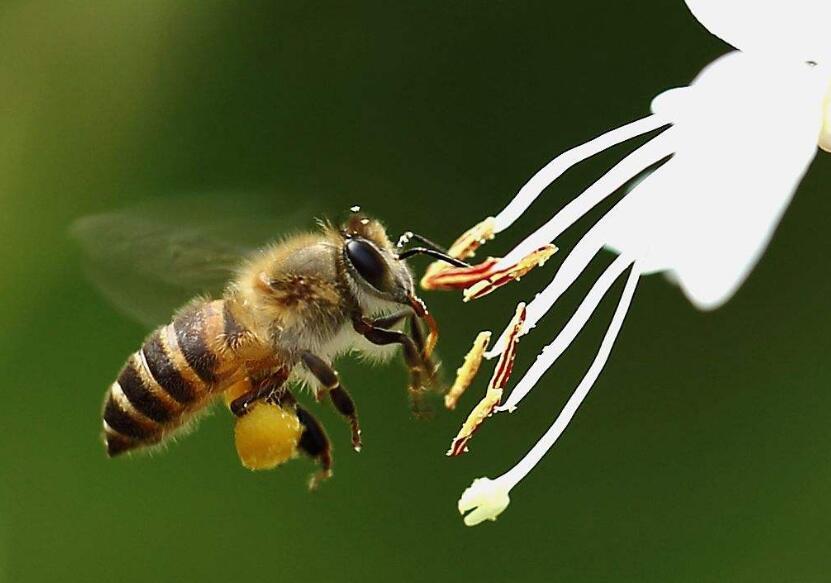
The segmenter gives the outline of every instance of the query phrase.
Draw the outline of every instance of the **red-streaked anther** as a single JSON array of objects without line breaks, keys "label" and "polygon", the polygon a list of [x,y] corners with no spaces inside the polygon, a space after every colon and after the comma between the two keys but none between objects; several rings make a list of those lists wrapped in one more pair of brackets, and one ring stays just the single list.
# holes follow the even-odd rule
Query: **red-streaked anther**
[{"label": "red-streaked anther", "polygon": [[491,293],[497,289],[512,281],[517,281],[533,269],[541,266],[558,250],[554,244],[547,244],[524,257],[518,262],[505,268],[494,270],[465,289],[464,294],[464,302],[480,298]]},{"label": "red-streaked anther", "polygon": [[446,265],[430,274],[425,275],[421,282],[422,288],[430,290],[443,290],[464,289],[464,302],[480,298],[513,281],[517,281],[533,269],[542,265],[558,250],[554,244],[547,244],[530,253],[516,262],[505,267],[499,268],[500,259],[491,257],[478,264],[468,267],[447,267]]},{"label": "red-streaked anther", "polygon": [[499,259],[491,257],[478,264],[467,267],[451,267],[444,264],[440,270],[434,270],[433,274],[428,273],[421,279],[421,287],[428,290],[448,290],[465,289],[491,276]]},{"label": "red-streaked anther", "polygon": [[500,403],[506,386],[512,371],[518,342],[526,316],[526,308],[524,303],[520,303],[517,307],[516,312],[509,326],[511,331],[505,348],[500,357],[484,397],[473,409],[459,431],[447,453],[448,456],[457,456],[468,451],[467,445],[472,436]]},{"label": "red-streaked anther", "polygon": [[[461,235],[451,246],[448,250],[448,255],[456,259],[465,260],[474,256],[477,249],[486,242],[493,239],[495,235],[495,223],[493,217],[488,217]],[[437,261],[430,264],[420,282],[421,287],[426,290],[443,289],[453,289],[451,288],[443,287],[441,283],[434,284],[435,278],[442,272],[450,268],[445,262]]]}]

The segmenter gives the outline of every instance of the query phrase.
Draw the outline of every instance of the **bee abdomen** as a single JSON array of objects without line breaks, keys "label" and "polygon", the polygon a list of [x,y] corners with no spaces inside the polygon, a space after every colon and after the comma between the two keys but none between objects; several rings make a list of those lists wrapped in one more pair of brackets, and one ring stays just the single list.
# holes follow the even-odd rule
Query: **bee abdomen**
[{"label": "bee abdomen", "polygon": [[[180,386],[170,382],[171,375],[156,377],[151,371],[151,361],[157,370],[166,371],[162,365],[166,362],[155,356],[148,359],[144,349],[162,332],[158,330],[145,344],[143,348],[130,357],[115,381],[108,390],[103,413],[105,434],[108,453],[112,456],[139,446],[151,444],[160,441],[166,431],[181,424],[188,402],[179,402],[159,380],[163,380],[170,386]],[[182,381],[181,387],[188,387],[187,382],[179,375],[178,380]]]},{"label": "bee abdomen", "polygon": [[[178,348],[191,370],[207,385],[214,384],[218,380],[215,372],[219,363],[218,355],[212,350],[211,345],[223,328],[222,311],[216,312],[211,303],[194,306],[185,310],[174,319],[172,326],[175,335]],[[217,324],[221,327],[216,330]]]},{"label": "bee abdomen", "polygon": [[138,351],[131,356],[108,391],[103,412],[105,436],[108,454],[114,456],[136,448],[157,443],[187,420],[190,414],[204,405],[231,368],[227,355],[217,350],[217,342],[224,332],[225,324],[222,302],[201,302],[188,307],[168,325],[153,332]]}]

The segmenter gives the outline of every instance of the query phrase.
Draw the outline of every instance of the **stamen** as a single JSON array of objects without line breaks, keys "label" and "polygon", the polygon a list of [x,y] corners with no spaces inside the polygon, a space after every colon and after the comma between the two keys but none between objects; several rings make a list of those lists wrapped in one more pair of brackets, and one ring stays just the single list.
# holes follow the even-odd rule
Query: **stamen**
[{"label": "stamen", "polygon": [[632,269],[611,322],[595,359],[581,382],[553,424],[540,440],[517,465],[497,479],[481,478],[475,480],[469,488],[464,491],[458,503],[459,513],[469,512],[464,517],[465,525],[472,526],[478,524],[485,520],[494,520],[506,509],[510,502],[509,494],[512,488],[524,478],[551,448],[563,432],[590,390],[608,359],[610,353],[632,300],[640,273],[636,263]]},{"label": "stamen", "polygon": [[[461,235],[450,247],[447,254],[451,257],[461,260],[465,260],[475,255],[476,250],[484,243],[494,238],[494,221],[493,217],[488,217]],[[420,282],[421,287],[426,290],[439,289],[445,289],[441,283],[433,283],[436,276],[443,271],[449,268],[446,264],[438,261],[430,264]]]},{"label": "stamen", "polygon": [[510,394],[505,404],[496,408],[496,411],[514,411],[519,403],[535,385],[542,376],[556,361],[570,345],[586,324],[607,292],[618,278],[633,263],[629,257],[619,256],[604,272],[598,279],[572,317],[552,343],[544,348],[534,363]]},{"label": "stamen", "polygon": [[444,398],[445,405],[447,409],[451,410],[455,409],[458,401],[473,381],[481,365],[485,349],[486,350],[492,334],[490,331],[483,331],[478,334],[471,349],[465,357],[462,366],[458,368],[454,383]]},{"label": "stamen", "polygon": [[524,240],[498,262],[494,269],[503,269],[519,261],[534,250],[554,240],[566,229],[579,219],[593,207],[620,188],[644,170],[672,154],[675,133],[670,129],[651,140],[627,156],[581,194],[570,202],[545,224]]},{"label": "stamen", "polygon": [[[426,290],[445,290],[464,289],[483,279],[488,277],[493,272],[493,268],[499,259],[494,258],[489,258],[478,264],[464,268],[455,268],[445,264],[441,265],[441,269],[433,269],[431,273],[425,274],[420,283],[422,288]],[[434,262],[430,267],[439,263]]]},{"label": "stamen", "polygon": [[440,270],[435,270],[428,280],[422,279],[422,287],[429,290],[441,290],[464,289],[464,302],[480,298],[513,281],[517,281],[533,269],[543,265],[557,251],[557,247],[549,244],[534,251],[516,263],[501,269],[495,269],[498,259],[490,258],[477,265],[465,267],[444,267]]},{"label": "stamen", "polygon": [[515,222],[542,192],[546,188],[570,168],[579,163],[615,145],[640,135],[657,129],[668,124],[669,120],[659,115],[652,115],[610,131],[590,141],[565,152],[555,158],[535,174],[520,190],[513,200],[497,216],[494,222],[495,232],[499,233],[505,230]]},{"label": "stamen", "polygon": [[517,307],[516,312],[511,322],[511,327],[514,332],[506,348],[496,366],[485,395],[471,412],[453,441],[447,455],[452,456],[457,456],[467,451],[467,444],[472,436],[500,402],[503,392],[512,372],[518,338],[526,314],[525,303],[520,303]]},{"label": "stamen", "polygon": [[[669,155],[668,147],[662,145],[671,141],[672,129],[663,133],[625,158],[579,196],[510,253],[509,257],[531,240],[541,239],[544,232],[554,233],[554,237],[570,225],[563,222],[562,217],[567,215],[565,220],[576,220],[604,197],[610,194],[644,169]],[[529,305],[529,316],[522,334],[528,333],[583,271],[594,256],[604,244],[602,236],[605,223],[602,218],[580,241],[564,261],[553,281]],[[485,358],[490,359],[500,355],[506,345],[507,329],[500,336],[493,348],[485,354]],[[576,203],[586,204],[586,199],[597,199],[590,206],[578,211]],[[492,269],[498,269],[504,258]]]},{"label": "stamen", "polygon": [[524,257],[518,262],[500,270],[495,270],[484,279],[478,281],[464,291],[464,302],[483,297],[512,281],[519,281],[522,277],[535,268],[543,266],[548,259],[558,250],[556,246],[548,244]]},{"label": "stamen", "polygon": [[[528,333],[581,274],[603,246],[605,225],[607,221],[605,217],[593,227],[583,237],[565,259],[554,278],[544,290],[535,297],[528,307],[528,317],[522,331],[523,335]],[[505,329],[493,348],[485,354],[485,358],[491,359],[500,355],[507,344],[509,329]]]},{"label": "stamen", "polygon": [[448,254],[455,258],[463,260],[474,256],[479,247],[495,237],[494,225],[494,221],[493,217],[488,217],[461,235],[451,246],[448,251]]}]

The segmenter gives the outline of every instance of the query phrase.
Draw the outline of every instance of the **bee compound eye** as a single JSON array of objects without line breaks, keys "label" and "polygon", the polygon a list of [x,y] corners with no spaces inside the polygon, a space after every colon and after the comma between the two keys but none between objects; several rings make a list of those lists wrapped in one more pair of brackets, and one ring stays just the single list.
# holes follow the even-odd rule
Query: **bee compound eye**
[{"label": "bee compound eye", "polygon": [[386,287],[387,275],[388,271],[386,262],[379,251],[368,241],[360,239],[350,239],[345,246],[347,256],[352,265],[365,281],[380,291],[384,291]]}]

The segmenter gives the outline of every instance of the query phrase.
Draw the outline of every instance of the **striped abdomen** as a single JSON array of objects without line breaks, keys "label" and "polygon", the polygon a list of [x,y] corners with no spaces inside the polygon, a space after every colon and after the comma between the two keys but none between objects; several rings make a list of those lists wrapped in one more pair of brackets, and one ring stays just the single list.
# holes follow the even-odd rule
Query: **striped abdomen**
[{"label": "striped abdomen", "polygon": [[104,433],[108,455],[113,456],[135,448],[158,443],[169,433],[182,425],[197,410],[205,406],[212,397],[225,387],[230,377],[240,367],[233,352],[225,349],[225,345],[240,329],[223,300],[193,303],[174,318],[173,322],[154,331],[143,344],[142,348],[130,357],[106,395],[103,413]]}]

